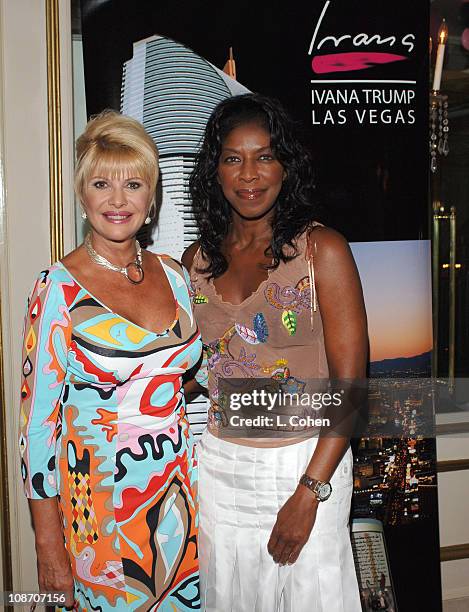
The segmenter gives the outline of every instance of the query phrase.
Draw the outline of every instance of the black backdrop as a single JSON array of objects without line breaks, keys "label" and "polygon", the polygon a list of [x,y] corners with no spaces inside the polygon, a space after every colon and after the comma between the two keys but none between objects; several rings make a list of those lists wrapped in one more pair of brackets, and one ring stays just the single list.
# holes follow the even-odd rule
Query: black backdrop
[{"label": "black backdrop", "polygon": [[[314,76],[307,51],[320,13],[324,5],[323,0],[300,2],[238,0],[236,4],[203,0],[115,0],[109,1],[81,0],[87,107],[89,116],[107,107],[119,109],[123,62],[132,57],[132,43],[157,33],[181,42],[217,66],[222,67],[227,59],[229,46],[233,46],[237,65],[238,80],[250,90],[279,98],[299,123],[303,137],[315,157],[318,187],[324,210],[324,220],[342,232],[351,241],[396,240],[415,239],[427,236],[427,184],[426,163],[427,105],[421,101],[427,98],[428,0],[399,1],[377,0],[356,2],[333,0],[322,23],[322,36],[332,29],[336,35],[349,32],[380,33],[383,37],[394,34],[417,33],[416,48],[406,61],[368,69],[364,78],[394,78],[397,68],[399,77],[417,79],[416,123],[412,125],[391,125],[353,126],[311,125],[311,80]],[[390,52],[397,53],[406,49],[396,43]],[[338,73],[340,77],[357,77],[357,73]]]}]

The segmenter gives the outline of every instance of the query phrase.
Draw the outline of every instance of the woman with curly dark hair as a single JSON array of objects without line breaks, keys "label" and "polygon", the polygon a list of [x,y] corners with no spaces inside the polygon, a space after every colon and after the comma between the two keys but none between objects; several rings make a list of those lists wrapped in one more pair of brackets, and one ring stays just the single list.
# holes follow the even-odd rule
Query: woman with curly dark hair
[{"label": "woman with curly dark hair", "polygon": [[[195,313],[205,346],[210,406],[208,427],[199,443],[200,489],[200,541],[201,605],[204,610],[353,612],[361,610],[348,528],[352,483],[352,458],[347,434],[324,435],[327,420],[314,419],[304,407],[303,397],[312,397],[313,379],[364,379],[367,356],[367,326],[360,281],[348,244],[341,235],[315,221],[310,157],[296,138],[292,122],[277,102],[254,93],[227,99],[217,106],[210,118],[189,185],[200,238],[182,257],[191,275]],[[228,394],[243,380],[251,385],[251,398],[262,398],[250,421],[236,410],[245,402],[240,394]],[[266,404],[265,389],[275,389],[276,404]],[[297,398],[287,406],[281,393]],[[254,390],[251,383],[263,378]]]}]

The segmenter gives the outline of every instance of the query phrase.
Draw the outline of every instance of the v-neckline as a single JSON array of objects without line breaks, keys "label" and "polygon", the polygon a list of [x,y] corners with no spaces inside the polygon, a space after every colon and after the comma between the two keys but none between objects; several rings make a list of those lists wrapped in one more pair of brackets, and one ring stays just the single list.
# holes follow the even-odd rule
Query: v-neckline
[{"label": "v-neckline", "polygon": [[[229,307],[233,308],[237,308],[242,307],[248,304],[256,297],[263,286],[267,284],[271,280],[271,275],[277,270],[279,266],[276,268],[267,268],[267,277],[261,281],[255,290],[243,300],[239,304],[235,304],[224,299],[217,289],[215,285],[213,277],[208,278],[208,284],[211,288],[217,300],[222,304]],[[201,256],[201,247],[199,246],[195,255],[193,262],[198,261]]]},{"label": "v-neckline", "polygon": [[269,282],[271,277],[271,273],[275,271],[275,269],[269,268],[267,271],[267,277],[261,281],[255,290],[243,300],[240,303],[236,304],[233,303],[224,299],[217,289],[215,285],[214,280],[212,277],[209,280],[209,284],[212,288],[213,292],[220,303],[228,306],[233,308],[237,308],[245,306],[251,302],[259,293],[262,288]]},{"label": "v-neckline", "polygon": [[169,284],[176,310],[174,319],[170,326],[161,332],[156,332],[143,327],[114,311],[91,293],[83,284],[78,281],[75,277],[61,261],[57,262],[73,281],[96,302],[111,314],[112,314],[121,319],[125,322],[135,327],[148,334],[156,336],[165,336],[174,328],[179,320],[179,305],[171,281],[160,256],[160,255],[155,254],[159,261],[168,283]]}]

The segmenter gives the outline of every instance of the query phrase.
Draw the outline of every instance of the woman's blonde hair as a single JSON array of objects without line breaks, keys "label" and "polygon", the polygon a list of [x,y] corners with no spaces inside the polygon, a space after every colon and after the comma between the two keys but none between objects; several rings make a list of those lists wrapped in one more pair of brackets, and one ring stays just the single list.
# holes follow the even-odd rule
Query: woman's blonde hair
[{"label": "woman's blonde hair", "polygon": [[74,185],[77,196],[83,201],[85,186],[91,175],[117,177],[129,172],[132,177],[140,177],[149,185],[153,201],[158,177],[158,150],[152,138],[138,121],[112,110],[106,110],[90,119],[82,135],[76,140],[76,152],[77,156]]}]

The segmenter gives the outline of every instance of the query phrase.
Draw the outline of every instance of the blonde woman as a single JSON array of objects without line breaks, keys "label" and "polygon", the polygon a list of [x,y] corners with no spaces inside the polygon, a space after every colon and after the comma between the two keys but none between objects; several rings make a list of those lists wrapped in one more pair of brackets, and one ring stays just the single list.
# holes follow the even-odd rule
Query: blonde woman
[{"label": "blonde woman", "polygon": [[20,417],[20,447],[23,479],[34,522],[40,591],[65,591],[65,605],[82,610],[199,610],[198,569],[196,531],[197,509],[195,489],[197,478],[192,439],[186,417],[180,377],[200,360],[201,339],[192,315],[185,274],[179,263],[164,255],[156,256],[139,248],[136,232],[151,220],[158,174],[158,152],[152,139],[138,122],[109,110],[91,120],[77,143],[75,188],[90,229],[84,243],[66,257],[40,273],[29,298],[25,321],[22,398]]}]

